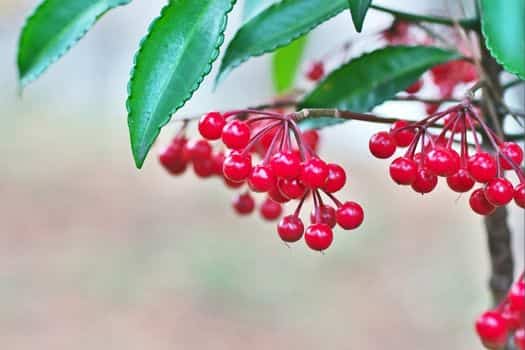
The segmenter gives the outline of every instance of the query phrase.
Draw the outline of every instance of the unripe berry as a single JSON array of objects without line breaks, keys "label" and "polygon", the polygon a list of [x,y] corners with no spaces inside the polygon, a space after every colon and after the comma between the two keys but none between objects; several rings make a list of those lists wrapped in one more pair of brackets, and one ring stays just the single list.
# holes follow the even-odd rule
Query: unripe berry
[{"label": "unripe berry", "polygon": [[350,230],[355,229],[361,225],[364,219],[364,212],[362,208],[358,203],[349,201],[350,202],[346,202],[337,209],[336,214],[336,218],[337,224],[341,227],[346,230]]},{"label": "unripe berry", "polygon": [[521,183],[517,185],[514,190],[514,200],[517,205],[522,208],[525,208],[525,183]]},{"label": "unripe berry", "polygon": [[407,157],[399,157],[392,162],[389,169],[390,175],[393,180],[398,184],[403,185],[411,185],[415,181],[417,174],[417,165],[414,160]]},{"label": "unripe berry", "polygon": [[305,186],[304,186],[300,180],[296,179],[290,179],[280,178],[277,183],[277,187],[281,194],[285,197],[289,199],[297,199],[302,198],[306,190]]},{"label": "unripe berry", "polygon": [[475,326],[478,334],[481,340],[486,347],[499,349],[505,345],[507,340],[508,334],[508,330],[504,320],[499,313],[492,311],[488,311],[481,315],[476,322]]},{"label": "unripe berry", "polygon": [[460,157],[454,150],[441,147],[435,147],[428,151],[425,155],[425,165],[429,171],[433,174],[438,176],[442,176],[446,177],[455,174],[459,170],[460,164]]},{"label": "unripe berry", "polygon": [[485,189],[485,196],[489,202],[495,206],[502,206],[508,204],[513,198],[514,194],[514,190],[513,186],[509,181],[504,178],[496,178],[491,180],[486,184]]},{"label": "unripe berry", "polygon": [[405,91],[410,94],[414,94],[421,90],[421,89],[423,85],[423,81],[420,79],[418,80],[407,88],[406,87]]},{"label": "unripe berry", "polygon": [[415,137],[415,133],[413,129],[405,128],[410,125],[407,121],[399,120],[394,123],[391,127],[390,132],[391,136],[394,138],[395,142],[398,147],[406,147],[411,144]]},{"label": "unripe berry", "polygon": [[483,152],[479,152],[469,157],[468,162],[468,170],[471,175],[476,181],[481,183],[485,183],[493,179],[497,174],[497,164],[495,160],[489,153]]},{"label": "unripe berry", "polygon": [[198,129],[200,133],[205,139],[212,140],[216,140],[221,138],[223,128],[226,123],[224,117],[220,113],[216,112],[210,112],[201,117],[198,124]]},{"label": "unripe berry", "polygon": [[338,191],[343,188],[346,182],[346,174],[344,169],[337,164],[331,163],[327,165],[328,169],[328,175],[325,182],[324,186],[322,187],[324,191],[330,193],[334,193]]},{"label": "unripe berry", "polygon": [[310,215],[310,220],[312,224],[319,223],[323,223],[333,228],[336,224],[336,212],[334,208],[328,205],[322,205],[317,208],[313,209]]},{"label": "unripe berry", "polygon": [[306,72],[306,76],[309,80],[313,81],[317,81],[321,79],[324,75],[324,66],[322,62],[313,62]]},{"label": "unripe berry", "polygon": [[266,192],[271,189],[274,184],[275,180],[272,169],[268,166],[264,165],[256,165],[252,170],[248,178],[248,184],[251,190],[255,192]]},{"label": "unripe berry", "polygon": [[381,159],[385,159],[391,157],[395,153],[396,149],[396,145],[395,141],[391,135],[387,132],[379,132],[375,134],[370,138],[369,145],[370,152],[377,158]]},{"label": "unripe berry", "polygon": [[462,193],[470,191],[473,187],[475,183],[474,179],[471,177],[470,173],[465,168],[460,169],[454,174],[448,177],[447,178],[447,183],[450,188],[455,192]]},{"label": "unripe berry", "polygon": [[234,198],[233,205],[233,207],[237,213],[241,215],[245,215],[249,214],[253,211],[255,206],[255,202],[252,196],[248,193],[243,193],[245,194],[241,194]]},{"label": "unripe berry", "polygon": [[301,176],[300,174],[301,181],[305,186],[312,189],[321,187],[325,184],[328,173],[328,168],[325,162],[318,158],[313,157],[301,164]]},{"label": "unripe berry", "polygon": [[286,178],[296,178],[300,175],[301,171],[301,160],[299,156],[296,152],[290,151],[281,151],[283,152],[278,152],[271,157],[270,162],[271,167],[277,177]]},{"label": "unripe berry", "polygon": [[240,153],[235,151],[228,155],[225,159],[223,165],[223,173],[225,177],[234,182],[239,182],[247,179],[251,172],[252,167],[251,162],[251,155],[243,155]]},{"label": "unripe berry", "polygon": [[[520,145],[514,142],[506,142],[500,147],[500,151],[510,159],[516,166],[520,166],[523,160],[524,155],[522,149]],[[507,161],[502,155],[500,158],[500,162],[503,169],[508,170],[514,169],[513,168],[512,164]]]},{"label": "unripe berry", "polygon": [[208,141],[201,139],[199,140],[192,140],[186,143],[185,150],[185,157],[189,160],[196,160],[209,159],[211,156],[212,148]]},{"label": "unripe berry", "polygon": [[472,210],[476,213],[480,215],[490,215],[495,211],[496,207],[491,204],[485,197],[485,192],[481,187],[472,192],[469,199],[469,203]]},{"label": "unripe berry", "polygon": [[242,149],[248,145],[250,138],[250,129],[247,123],[239,120],[232,120],[225,125],[222,131],[222,140],[225,145],[229,148],[238,150]]},{"label": "unripe berry", "polygon": [[283,241],[292,243],[297,241],[301,239],[303,235],[304,231],[304,226],[302,220],[298,216],[294,215],[289,215],[282,218],[277,227],[278,234]]},{"label": "unripe berry", "polygon": [[428,193],[434,190],[438,182],[438,177],[428,171],[424,168],[420,168],[417,172],[416,177],[414,181],[411,185],[412,188],[415,192],[423,194]]},{"label": "unripe berry", "polygon": [[318,251],[322,251],[328,248],[331,244],[333,240],[333,233],[331,229],[327,224],[320,223],[310,225],[306,230],[305,235],[305,240],[307,245],[312,249]]},{"label": "unripe berry", "polygon": [[282,212],[282,205],[276,202],[269,198],[267,198],[261,205],[260,210],[261,216],[265,219],[269,221],[275,220],[281,216]]}]

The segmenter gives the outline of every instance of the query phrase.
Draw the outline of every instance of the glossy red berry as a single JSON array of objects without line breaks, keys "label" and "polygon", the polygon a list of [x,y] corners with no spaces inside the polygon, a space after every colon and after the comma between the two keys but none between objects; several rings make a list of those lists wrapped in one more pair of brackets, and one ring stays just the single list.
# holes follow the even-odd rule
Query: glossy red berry
[{"label": "glossy red berry", "polygon": [[364,212],[362,208],[358,203],[349,201],[350,202],[346,202],[337,209],[336,214],[336,218],[337,224],[341,227],[346,230],[351,230],[356,228],[360,226],[364,219]]},{"label": "glossy red berry", "polygon": [[514,342],[518,350],[525,350],[525,328],[523,327],[522,327],[515,332],[514,337]]},{"label": "glossy red berry", "polygon": [[[512,286],[508,296],[509,305],[511,310],[520,313],[525,313],[525,283],[522,279]],[[525,318],[524,321],[525,323]]]},{"label": "glossy red berry", "polygon": [[476,213],[480,215],[490,215],[495,211],[496,207],[487,200],[485,196],[485,192],[481,187],[472,192],[469,199],[469,203],[472,210]]},{"label": "glossy red berry", "polygon": [[250,138],[250,129],[247,123],[239,120],[232,120],[225,125],[222,131],[222,140],[225,145],[229,148],[238,150],[242,149],[248,145]]},{"label": "glossy red berry", "polygon": [[411,186],[414,191],[418,193],[424,194],[428,193],[432,191],[436,188],[438,181],[437,176],[431,173],[424,168],[419,168],[417,171],[416,177],[414,181]]},{"label": "glossy red berry", "polygon": [[308,148],[310,150],[315,153],[317,150],[319,142],[319,134],[317,130],[312,129],[302,132],[302,136],[303,142]]},{"label": "glossy red berry", "polygon": [[[501,153],[510,159],[516,166],[520,166],[523,160],[524,154],[522,149],[520,145],[516,143],[512,142],[505,142],[500,148]],[[513,165],[504,158],[506,157],[501,156],[500,159],[501,166],[506,170],[510,170],[513,169]]]},{"label": "glossy red berry", "polygon": [[241,194],[234,198],[233,205],[233,207],[237,213],[241,215],[245,215],[249,214],[254,211],[255,206],[255,202],[252,196],[248,193],[243,193],[245,194]]},{"label": "glossy red berry", "polygon": [[297,199],[302,198],[306,190],[305,186],[302,183],[299,179],[288,179],[282,178],[277,181],[277,186],[281,194],[285,197],[289,199]]},{"label": "glossy red berry", "polygon": [[277,152],[277,153],[273,155],[270,161],[271,168],[273,169],[274,173],[277,177],[286,178],[298,178],[302,170],[300,156],[296,152],[290,151]]},{"label": "glossy red berry", "polygon": [[277,227],[278,234],[283,241],[292,243],[297,241],[301,239],[303,235],[304,231],[304,226],[302,220],[298,216],[294,215],[289,215],[282,218]]},{"label": "glossy red berry", "polygon": [[434,147],[428,151],[425,155],[425,165],[429,172],[437,176],[442,176],[446,177],[455,174],[459,170],[460,164],[460,157],[454,150],[441,147]]},{"label": "glossy red berry", "polygon": [[159,161],[164,168],[172,175],[178,175],[184,173],[187,167],[187,161],[184,156],[184,148],[186,143],[186,139],[182,137],[176,137],[170,145],[160,151],[159,156]]},{"label": "glossy red berry", "polygon": [[214,162],[212,158],[208,158],[206,159],[195,159],[193,162],[193,169],[196,175],[201,178],[207,178],[213,175],[214,175]]},{"label": "glossy red berry", "polygon": [[420,91],[423,85],[423,81],[420,79],[405,89],[406,92],[410,94],[414,94]]},{"label": "glossy red berry", "polygon": [[395,142],[398,147],[407,147],[413,140],[415,136],[414,130],[407,128],[410,124],[408,122],[401,120],[394,122],[390,130],[390,135],[394,138]]},{"label": "glossy red berry", "polygon": [[311,223],[323,223],[327,225],[332,228],[336,226],[336,212],[334,208],[328,205],[323,205],[313,209],[310,215],[310,219]]},{"label": "glossy red berry", "polygon": [[223,173],[226,178],[234,182],[239,182],[247,179],[250,174],[252,169],[251,160],[251,156],[247,155],[243,155],[238,152],[233,152],[225,158],[223,165]]},{"label": "glossy red berry", "polygon": [[396,149],[396,143],[392,136],[388,132],[379,132],[375,134],[370,138],[369,145],[370,152],[377,158],[382,159],[386,159],[390,157],[395,153]]},{"label": "glossy red berry", "polygon": [[328,175],[324,184],[322,188],[326,192],[330,193],[334,193],[338,191],[343,188],[346,182],[346,173],[344,169],[337,164],[331,163],[327,165],[328,169]]},{"label": "glossy red berry", "polygon": [[485,187],[485,196],[489,202],[495,206],[502,206],[508,204],[513,199],[514,193],[514,189],[512,183],[504,178],[494,178],[487,183]]},{"label": "glossy red berry", "polygon": [[521,183],[517,185],[514,190],[514,200],[517,205],[522,208],[525,208],[525,183]]},{"label": "glossy red berry", "polygon": [[213,173],[214,175],[223,176],[223,172],[222,172],[224,160],[225,160],[225,156],[223,152],[217,152],[212,155],[211,159],[213,163]]},{"label": "glossy red berry", "polygon": [[291,199],[284,196],[279,189],[279,188],[276,181],[268,192],[268,196],[275,201],[279,203],[285,203],[289,201]]},{"label": "glossy red berry", "polygon": [[414,160],[407,157],[399,157],[392,162],[389,169],[390,175],[393,180],[398,184],[403,185],[411,185],[415,181],[417,174],[417,165]]},{"label": "glossy red berry", "polygon": [[497,164],[495,160],[489,153],[483,152],[479,152],[469,157],[468,162],[468,169],[470,173],[474,180],[481,183],[485,183],[493,179],[497,174]]},{"label": "glossy red berry", "polygon": [[321,79],[324,75],[325,74],[324,70],[324,66],[322,62],[313,62],[306,72],[306,76],[309,80],[313,81],[317,81]]},{"label": "glossy red berry", "polygon": [[266,192],[271,189],[274,185],[275,180],[272,169],[266,165],[256,165],[252,170],[248,178],[248,184],[251,190],[255,192]]},{"label": "glossy red berry", "polygon": [[232,181],[225,177],[223,177],[224,185],[225,183],[226,187],[233,189],[236,189],[241,187],[244,185],[244,181],[236,182]]},{"label": "glossy red berry", "polygon": [[508,330],[504,320],[500,314],[494,311],[488,311],[481,315],[477,320],[475,326],[477,332],[481,340],[486,347],[493,348],[497,349],[505,345],[508,337]]},{"label": "glossy red berry", "polygon": [[505,305],[503,310],[501,314],[502,317],[505,321],[507,328],[511,331],[513,331],[520,327],[522,321],[521,320],[522,318],[520,312],[518,312],[511,310],[508,304],[506,305]]},{"label": "glossy red berry", "polygon": [[282,205],[269,198],[268,198],[261,204],[260,209],[261,216],[265,219],[269,221],[275,220],[281,216],[282,212]]},{"label": "glossy red berry", "polygon": [[471,177],[470,173],[465,168],[460,169],[454,174],[448,177],[447,178],[447,183],[450,189],[456,192],[461,193],[467,192],[471,190],[475,183],[474,179]]},{"label": "glossy red berry", "polygon": [[331,244],[333,240],[333,234],[332,229],[327,224],[320,223],[310,225],[306,230],[305,235],[305,240],[307,245],[312,249],[318,251],[322,251],[327,249]]},{"label": "glossy red berry", "polygon": [[201,117],[198,124],[198,129],[200,133],[205,139],[212,140],[216,140],[222,137],[222,131],[226,123],[224,117],[220,113],[216,112],[210,112]]},{"label": "glossy red berry", "polygon": [[313,157],[301,164],[301,176],[300,174],[301,182],[308,188],[318,188],[323,187],[325,183],[328,176],[328,166],[323,160]]},{"label": "glossy red berry", "polygon": [[185,157],[189,160],[194,160],[209,159],[211,156],[212,148],[209,142],[200,138],[199,140],[192,140],[186,143],[185,150]]}]

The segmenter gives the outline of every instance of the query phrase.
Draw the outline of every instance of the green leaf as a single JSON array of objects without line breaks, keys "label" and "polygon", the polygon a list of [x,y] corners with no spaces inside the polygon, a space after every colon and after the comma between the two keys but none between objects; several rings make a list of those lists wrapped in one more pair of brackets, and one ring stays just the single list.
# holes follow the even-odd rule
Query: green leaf
[{"label": "green leaf", "polygon": [[197,89],[204,78],[210,72],[212,64],[219,54],[219,49],[224,39],[224,32],[227,22],[227,16],[236,0],[172,0],[163,9],[160,16],[151,25],[148,34],[143,40],[137,53],[128,88],[128,123],[133,154],[137,167],[141,168],[149,150],[160,132],[161,128],[169,122],[171,115],[181,108]]},{"label": "green leaf", "polygon": [[243,21],[244,23],[248,21],[263,10],[275,3],[279,2],[281,0],[245,0],[244,2],[243,17]]},{"label": "green leaf", "polygon": [[231,71],[250,58],[255,56],[259,56],[285,46],[312,30],[320,24],[346,9],[348,5],[347,0],[282,0],[259,13],[241,27],[227,47],[216,81],[217,83],[221,80]]},{"label": "green leaf", "polygon": [[361,32],[363,25],[364,20],[369,7],[371,4],[371,0],[348,0],[348,5],[351,12],[352,19],[357,32]]},{"label": "green leaf", "polygon": [[506,70],[517,75],[522,79],[525,79],[525,0],[508,0],[504,1],[488,0],[481,0],[481,6],[482,32],[485,38],[486,45],[492,55]]},{"label": "green leaf", "polygon": [[[423,46],[408,47],[404,46],[390,46],[363,55],[350,61],[331,73],[311,92],[306,96],[300,105],[300,108],[335,108],[360,112],[365,112],[393,97],[399,92],[405,89],[420,78],[425,71],[438,64],[458,58],[458,53],[443,50],[438,48]],[[309,119],[304,121],[308,125],[302,127],[316,128],[339,123],[343,121],[333,118],[323,118],[319,120]]]},{"label": "green leaf", "polygon": [[56,61],[81,39],[100,17],[111,9],[121,5],[128,4],[132,0],[77,0],[73,1],[57,0],[44,0],[27,20],[21,32],[19,43],[17,60],[20,84],[24,87],[39,77],[50,65]]},{"label": "green leaf", "polygon": [[277,93],[280,93],[290,89],[293,86],[301,60],[302,55],[306,44],[306,36],[303,36],[290,44],[277,50],[273,57],[273,81]]}]

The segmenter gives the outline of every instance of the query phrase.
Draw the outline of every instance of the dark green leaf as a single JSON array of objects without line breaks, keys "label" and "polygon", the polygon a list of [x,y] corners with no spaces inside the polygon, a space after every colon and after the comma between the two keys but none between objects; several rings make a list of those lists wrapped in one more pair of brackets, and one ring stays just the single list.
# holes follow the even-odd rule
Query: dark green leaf
[{"label": "dark green leaf", "polygon": [[369,7],[371,4],[371,0],[348,0],[348,5],[351,12],[352,19],[355,27],[358,32],[361,32],[364,20]]},{"label": "dark green leaf", "polygon": [[282,0],[259,13],[241,27],[229,44],[221,63],[220,71],[217,77],[217,82],[224,78],[229,72],[251,57],[258,56],[275,50],[290,43],[294,40],[307,33],[320,24],[346,9],[348,5],[347,0]]},{"label": "dark green leaf", "polygon": [[306,42],[306,36],[303,36],[290,44],[276,51],[273,57],[273,80],[276,91],[279,93],[283,92],[289,89],[293,86],[301,60]]},{"label": "dark green leaf", "polygon": [[27,19],[20,36],[17,61],[21,86],[23,87],[39,77],[50,65],[56,61],[81,39],[99,18],[109,10],[118,6],[127,4],[132,0],[77,0],[73,1],[55,0],[45,0],[39,5],[31,16]]},{"label": "dark green leaf", "polygon": [[260,12],[275,3],[279,2],[281,0],[245,0],[244,2],[243,17],[243,21],[246,22],[248,21]]},{"label": "dark green leaf", "polygon": [[137,53],[128,88],[129,92],[127,104],[129,129],[133,154],[137,167],[141,167],[151,146],[163,127],[170,119],[171,115],[181,108],[199,86],[205,76],[210,72],[212,63],[217,57],[224,38],[224,32],[227,21],[227,15],[233,7],[235,0],[201,0],[197,1],[171,0],[151,26],[147,35],[143,40]]},{"label": "dark green leaf", "polygon": [[[458,57],[457,53],[446,51],[438,48],[422,46],[407,47],[403,46],[393,46],[380,49],[356,58],[329,74],[312,92],[308,94],[300,105],[301,108],[335,108],[360,112],[365,112],[393,97],[399,92],[404,90],[413,83],[427,70],[436,65]],[[325,118],[321,120],[304,120],[310,127],[322,127],[343,121]]]},{"label": "dark green leaf", "polygon": [[491,53],[495,58],[506,70],[519,76],[520,78],[525,79],[525,0],[508,0],[504,1],[488,0],[481,0],[482,31],[485,38],[486,45]]}]

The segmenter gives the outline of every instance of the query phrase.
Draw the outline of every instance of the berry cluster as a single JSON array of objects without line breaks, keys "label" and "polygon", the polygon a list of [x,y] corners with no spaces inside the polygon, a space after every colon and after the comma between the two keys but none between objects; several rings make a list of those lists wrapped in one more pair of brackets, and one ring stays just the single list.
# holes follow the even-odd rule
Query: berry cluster
[{"label": "berry cluster", "polygon": [[487,349],[496,350],[503,349],[512,335],[515,346],[519,350],[525,350],[525,281],[522,273],[518,281],[512,286],[506,298],[497,308],[484,312],[476,321],[475,328],[483,344]]},{"label": "berry cluster", "polygon": [[[160,153],[159,160],[169,173],[176,175],[183,173],[190,162],[197,176],[205,178],[215,175],[223,177],[227,187],[238,188],[246,185],[247,189],[234,199],[233,206],[236,212],[241,215],[251,214],[255,208],[255,201],[251,192],[267,194],[260,208],[261,216],[267,220],[277,220],[283,212],[282,204],[295,200],[299,202],[292,214],[283,217],[277,225],[277,230],[281,239],[286,242],[296,242],[304,236],[306,244],[313,250],[323,251],[329,247],[334,239],[332,230],[336,224],[347,231],[360,226],[365,216],[359,203],[350,201],[342,203],[333,195],[346,185],[346,172],[340,165],[323,161],[316,153],[319,137],[316,131],[300,131],[292,115],[273,111],[240,110],[225,113],[209,112],[201,118],[198,125],[199,132],[204,139],[189,141],[184,137],[184,127],[168,147]],[[300,216],[301,208],[308,197],[312,197],[313,207],[310,217],[310,225],[306,228]],[[209,141],[220,140],[229,151],[225,152],[214,152]],[[257,164],[252,161],[257,157],[261,159]],[[326,203],[326,198],[334,204]]]},{"label": "berry cluster", "polygon": [[[518,206],[525,208],[525,175],[520,166],[523,160],[523,151],[518,144],[501,140],[485,123],[468,101],[461,104],[431,115],[418,122],[399,121],[393,124],[389,132],[378,132],[371,137],[369,144],[370,151],[376,157],[382,159],[390,158],[398,148],[408,147],[404,155],[393,160],[390,166],[390,176],[398,185],[410,185],[414,191],[422,194],[431,192],[438,185],[438,177],[445,177],[449,188],[458,193],[469,192],[477,182],[483,185],[472,192],[469,200],[472,210],[481,215],[488,215],[494,212],[497,207],[507,205],[513,199]],[[480,143],[478,130],[482,132],[494,149],[494,155],[483,150]],[[514,170],[520,182],[514,187],[505,174],[505,170]],[[443,130],[438,134],[431,134],[428,129],[438,125],[440,122]],[[469,133],[474,141],[475,152],[470,155],[468,140]],[[454,143],[458,143],[459,150],[454,149]]]}]

